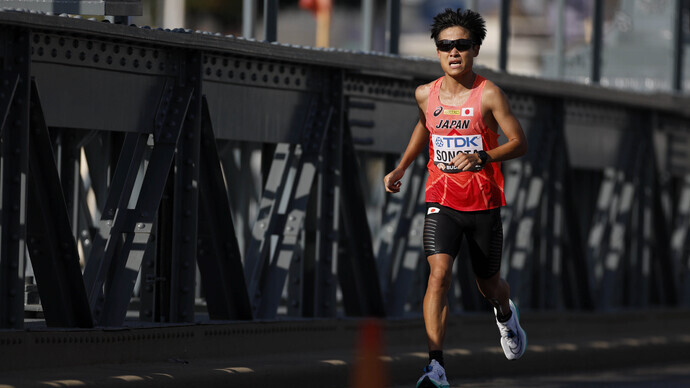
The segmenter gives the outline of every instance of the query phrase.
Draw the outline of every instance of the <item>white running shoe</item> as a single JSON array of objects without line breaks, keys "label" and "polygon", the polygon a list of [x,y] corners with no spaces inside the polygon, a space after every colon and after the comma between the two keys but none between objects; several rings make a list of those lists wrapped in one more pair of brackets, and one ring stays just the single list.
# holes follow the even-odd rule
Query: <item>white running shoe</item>
[{"label": "white running shoe", "polygon": [[[517,360],[525,353],[527,346],[527,337],[525,332],[521,327],[519,321],[519,312],[512,300],[509,300],[510,307],[512,314],[511,318],[507,322],[503,323],[496,321],[501,335],[501,339],[500,341],[505,355],[508,360]],[[495,315],[498,311],[494,308]]]},{"label": "white running shoe", "polygon": [[429,365],[424,368],[425,373],[418,381],[416,387],[419,388],[449,388],[449,384],[447,380],[445,370],[436,360],[432,360]]}]

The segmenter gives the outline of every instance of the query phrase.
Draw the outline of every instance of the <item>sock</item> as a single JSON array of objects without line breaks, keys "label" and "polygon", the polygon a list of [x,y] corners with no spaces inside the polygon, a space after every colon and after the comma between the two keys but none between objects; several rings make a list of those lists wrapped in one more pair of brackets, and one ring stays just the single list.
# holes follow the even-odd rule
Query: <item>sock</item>
[{"label": "sock", "polygon": [[429,361],[436,360],[442,367],[446,367],[444,366],[443,351],[441,350],[435,350],[433,351],[429,351]]},{"label": "sock", "polygon": [[502,314],[498,311],[497,310],[496,318],[500,323],[504,323],[510,320],[512,316],[512,311],[510,310],[508,310],[507,314]]}]

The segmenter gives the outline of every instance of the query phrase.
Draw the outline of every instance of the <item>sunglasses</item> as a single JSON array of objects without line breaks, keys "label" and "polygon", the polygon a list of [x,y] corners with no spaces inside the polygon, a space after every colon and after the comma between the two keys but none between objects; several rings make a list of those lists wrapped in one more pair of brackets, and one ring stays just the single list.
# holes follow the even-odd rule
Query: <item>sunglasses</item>
[{"label": "sunglasses", "polygon": [[449,52],[455,47],[458,51],[463,52],[469,50],[474,44],[473,40],[463,39],[459,39],[455,40],[442,40],[436,41],[436,46],[440,51],[445,52]]}]

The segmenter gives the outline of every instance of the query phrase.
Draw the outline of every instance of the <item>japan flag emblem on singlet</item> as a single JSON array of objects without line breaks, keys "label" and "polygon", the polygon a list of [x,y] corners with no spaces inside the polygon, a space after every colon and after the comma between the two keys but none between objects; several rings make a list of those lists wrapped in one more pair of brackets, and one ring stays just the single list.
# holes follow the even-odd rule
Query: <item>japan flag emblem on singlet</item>
[{"label": "japan flag emblem on singlet", "polygon": [[466,117],[472,117],[473,115],[473,108],[463,108],[462,111],[461,116]]},{"label": "japan flag emblem on singlet", "polygon": [[438,213],[440,212],[440,208],[434,207],[430,207],[427,212],[427,214],[431,214]]}]

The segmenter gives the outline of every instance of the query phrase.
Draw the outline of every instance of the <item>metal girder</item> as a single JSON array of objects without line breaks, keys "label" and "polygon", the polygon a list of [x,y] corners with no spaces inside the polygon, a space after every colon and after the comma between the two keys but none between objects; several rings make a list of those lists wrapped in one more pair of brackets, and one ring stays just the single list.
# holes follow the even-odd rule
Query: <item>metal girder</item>
[{"label": "metal girder", "polygon": [[322,104],[320,100],[324,96],[315,96],[313,100],[301,133],[301,143],[296,145],[281,143],[277,145],[262,198],[259,213],[253,229],[253,238],[249,245],[245,259],[245,272],[248,279],[249,294],[255,318],[270,318],[275,317],[281,299],[283,288],[293,256],[299,245],[298,238],[302,228],[311,188],[315,178],[322,149],[333,111],[327,100]]},{"label": "metal girder", "polygon": [[[139,260],[153,263],[141,271],[142,309],[152,313],[140,319],[188,321],[193,315],[194,257],[205,255],[236,256],[236,247],[208,248],[208,244],[229,233],[240,237],[237,249],[243,250],[244,238],[239,230],[217,233],[220,215],[242,219],[232,227],[249,231],[259,188],[258,149],[278,146],[277,159],[272,152],[263,158],[273,163],[254,231],[262,229],[246,256],[248,295],[271,318],[275,306],[282,307],[285,279],[289,279],[287,312],[292,316],[334,316],[336,303],[334,278],[339,278],[346,314],[383,314],[379,282],[392,315],[414,311],[423,292],[425,265],[414,233],[422,227],[422,196],[407,200],[409,213],[397,213],[400,240],[407,240],[405,254],[387,262],[386,275],[371,267],[371,237],[364,225],[378,231],[378,217],[366,219],[365,209],[374,207],[357,165],[357,151],[379,159],[402,151],[417,118],[413,96],[415,86],[439,75],[437,62],[330,50],[316,50],[178,30],[171,32],[19,12],[0,12],[2,31],[0,106],[3,132],[1,270],[0,318],[19,317],[22,307],[10,293],[22,292],[24,224],[20,219],[29,188],[20,180],[29,163],[13,153],[32,158],[20,131],[6,131],[27,126],[29,92],[25,83],[32,75],[40,88],[43,116],[50,134],[71,137],[59,150],[83,148],[100,215],[80,192],[77,153],[58,158],[58,166],[72,217],[83,247],[90,240],[85,280],[93,304],[111,311],[98,324],[116,324],[130,299]],[[514,291],[526,308],[586,308],[592,305],[593,269],[586,266],[598,261],[604,278],[605,256],[619,265],[608,273],[604,294],[612,306],[675,304],[678,284],[688,287],[686,193],[689,149],[687,98],[660,93],[652,99],[644,95],[544,80],[526,79],[482,69],[481,73],[508,90],[520,90],[521,96],[508,96],[530,137],[530,155],[504,164],[508,205],[502,211],[506,233],[506,271],[524,259]],[[206,204],[200,168],[200,103],[202,95],[206,97],[213,138],[243,148],[238,173],[226,168],[225,191],[220,188],[220,169],[210,169],[216,184],[212,197],[230,194],[231,209],[226,212],[218,201]],[[605,166],[622,167],[615,157],[631,149],[621,141],[633,126],[643,126],[654,133],[654,153],[660,170],[637,167],[631,179],[606,178],[599,189],[600,173]],[[168,144],[162,127],[150,128],[173,108],[155,105],[181,92],[181,82],[195,90],[175,148]],[[481,307],[468,269],[457,266],[464,310]],[[581,236],[602,225],[607,231],[596,247],[596,260],[582,251],[588,247]],[[615,202],[599,214],[589,198],[610,189]],[[196,297],[206,297],[212,317],[219,317],[214,305],[232,311],[227,291],[220,302],[197,291]],[[204,287],[242,292],[238,283],[224,289],[226,280],[208,280],[210,270],[202,270]],[[152,224],[137,233],[137,200],[142,200]],[[305,122],[323,131],[321,141],[304,137]],[[660,210],[656,179],[664,180],[665,209]],[[645,117],[654,114],[666,124],[657,129]],[[98,230],[89,225],[91,216],[103,219]],[[312,156],[305,144],[324,146]],[[148,285],[157,291],[156,299],[147,299]],[[417,260],[416,279],[406,278]],[[650,144],[647,133],[633,135]],[[215,221],[200,226],[198,217]],[[627,208],[622,198],[633,198]],[[94,137],[80,138],[84,130]],[[624,245],[616,239],[622,230]],[[255,290],[271,297],[255,296]],[[198,239],[196,228],[206,237]],[[656,138],[666,135],[666,144]],[[680,295],[689,300],[687,289]]]},{"label": "metal girder", "polygon": [[65,201],[63,196],[47,128],[45,122],[36,85],[32,81],[31,102],[30,146],[29,152],[32,156],[29,160],[29,193],[27,211],[27,227],[28,247],[32,264],[47,325],[51,327],[93,327],[93,322],[81,273],[78,254]]},{"label": "metal girder", "polygon": [[0,328],[22,329],[24,312],[23,305],[26,234],[27,176],[29,167],[28,136],[29,123],[30,73],[30,63],[27,59],[30,47],[29,31],[15,28],[4,28],[0,33],[2,49],[1,78],[3,99],[1,107],[6,109],[0,113],[3,120],[1,131],[2,138],[0,180],[1,199],[0,234]]},{"label": "metal girder", "polygon": [[[327,121],[318,167],[316,215],[317,228],[315,238],[314,272],[313,301],[313,311],[315,317],[334,318],[337,314],[337,304],[336,295],[338,280],[338,268],[341,259],[338,255],[341,235],[340,222],[342,218],[348,216],[341,212],[340,205],[343,194],[343,183],[342,179],[343,167],[343,151],[341,146],[344,140],[342,119],[344,111],[341,98],[338,93],[339,77],[335,77],[329,91],[330,95],[324,97],[333,108]],[[342,297],[347,298],[347,294]]]},{"label": "metal girder", "polygon": [[518,108],[516,113],[526,116],[523,121],[530,146],[543,151],[523,157],[520,161],[506,162],[505,188],[507,207],[502,209],[505,230],[504,259],[508,265],[504,270],[517,299],[525,307],[555,309],[575,306],[586,308],[589,304],[591,292],[589,276],[584,256],[577,248],[580,238],[574,210],[575,204],[569,190],[570,184],[566,172],[570,169],[563,125],[563,100],[548,102],[536,99]]},{"label": "metal girder", "polygon": [[636,115],[632,114],[627,135],[619,146],[618,161],[614,167],[605,170],[588,244],[588,255],[598,287],[597,308],[604,309],[624,305],[645,306],[654,299],[656,303],[668,303],[676,298],[671,256],[664,247],[669,245],[663,241],[668,238],[664,222],[652,217],[653,212],[661,211],[660,196],[650,193],[659,189],[658,181],[654,178],[656,171],[655,158],[650,132],[641,129],[651,125],[639,125],[646,122]]},{"label": "metal girder", "polygon": [[14,100],[14,96],[18,86],[20,74],[12,72],[3,71],[0,77],[0,81],[2,89],[2,95],[0,95],[0,111],[2,114],[0,117],[0,128],[4,129],[7,122],[7,119],[10,113],[10,109]]},{"label": "metal girder", "polygon": [[[199,195],[198,185],[199,177],[202,101],[201,85],[202,69],[202,59],[199,53],[190,51],[183,57],[178,85],[193,90],[185,109],[183,126],[174,150],[174,190],[173,227],[171,239],[170,314],[170,322],[194,322],[195,287],[197,244],[197,234]],[[184,95],[174,95],[179,101],[188,97]],[[176,106],[170,113],[174,114],[180,108]],[[166,117],[167,120],[175,119]]]},{"label": "metal girder", "polygon": [[260,175],[253,166],[253,160],[258,159],[261,146],[257,143],[221,141],[225,144],[220,148],[219,157],[221,161],[226,182],[243,182],[243,185],[227,185],[228,196],[233,210],[233,218],[237,239],[241,253],[245,252],[252,233],[251,223],[254,218],[253,212],[258,205],[261,190]]},{"label": "metal girder", "polygon": [[535,101],[530,105],[536,107],[531,109],[531,116],[528,122],[523,124],[530,147],[543,150],[542,154],[533,153],[510,163],[509,169],[517,169],[517,173],[513,172],[505,175],[506,199],[511,208],[501,212],[504,219],[504,260],[509,266],[503,270],[507,273],[507,280],[514,292],[514,298],[523,306],[534,306],[539,287],[533,287],[535,271],[542,264],[537,256],[539,252],[538,232],[541,219],[540,215],[541,205],[548,182],[548,170],[556,153],[555,133],[560,129],[550,115],[555,106],[544,102],[540,104]]},{"label": "metal girder", "polygon": [[594,275],[597,283],[597,307],[601,309],[608,309],[613,305],[622,302],[623,294],[618,288],[622,274],[624,265],[621,261],[628,247],[627,234],[636,194],[640,192],[636,185],[636,176],[642,166],[637,165],[638,161],[642,159],[645,154],[640,145],[635,145],[636,141],[634,135],[624,138],[620,148],[627,151],[619,153],[619,160],[616,167],[605,170],[602,184],[597,205],[597,211],[588,241],[588,255],[593,266]]},{"label": "metal girder", "polygon": [[52,139],[54,153],[58,171],[73,234],[76,238],[80,238],[80,232],[84,227],[88,228],[92,222],[84,223],[88,220],[79,217],[82,213],[81,207],[85,205],[83,185],[80,174],[81,166],[81,151],[85,144],[91,141],[96,135],[96,131],[87,131],[75,130],[64,128],[55,128],[50,131]]},{"label": "metal girder", "polygon": [[[673,259],[671,222],[663,210],[664,190],[658,175],[659,167],[653,162],[653,168],[644,169],[643,200],[639,205],[639,211],[643,218],[642,225],[638,225],[637,249],[639,260],[642,265],[641,271],[644,275],[643,279],[648,281],[650,291],[642,300],[644,306],[655,304],[670,306],[679,304],[682,297],[677,275],[679,271],[678,263]],[[630,304],[635,306],[640,300],[632,300]]]},{"label": "metal girder", "polygon": [[[327,83],[325,72],[321,72],[316,66],[298,63],[289,63],[258,57],[212,53],[205,53],[203,60],[203,89],[208,101],[210,116],[217,139],[227,139],[268,143],[298,143],[300,139],[300,132],[295,130],[305,122],[310,105],[310,97],[321,92],[321,87]],[[224,95],[238,96],[242,104],[226,104]]]},{"label": "metal girder", "polygon": [[338,260],[338,276],[343,294],[343,302],[346,314],[352,316],[374,316],[385,317],[386,313],[374,256],[372,239],[366,217],[364,195],[359,180],[359,169],[352,137],[349,129],[346,125],[343,130],[342,173],[342,199],[340,203],[341,224],[344,231],[341,235],[342,247]]},{"label": "metal girder", "polygon": [[677,211],[675,213],[675,223],[671,237],[671,251],[674,262],[679,270],[680,290],[680,296],[683,304],[686,306],[690,305],[690,174],[687,174],[681,182],[681,187],[680,191]]},{"label": "metal girder", "polygon": [[422,237],[424,225],[425,204],[424,200],[427,169],[426,164],[428,157],[422,155],[417,158],[405,173],[400,194],[389,196],[385,208],[380,232],[377,241],[376,255],[380,286],[388,316],[399,316],[403,315],[411,286],[414,279],[413,274],[418,270],[420,261],[425,265]]},{"label": "metal girder", "polygon": [[386,77],[381,74],[346,73],[343,84],[343,92],[347,100],[347,122],[350,128],[353,140],[358,150],[379,152],[398,153],[407,146],[407,141],[418,119],[418,111],[414,103],[414,90],[421,81],[408,79],[397,79]]},{"label": "metal girder", "polygon": [[84,275],[90,304],[96,321],[101,325],[119,325],[123,322],[148,241],[174,156],[178,140],[186,122],[187,112],[194,89],[191,85],[180,84],[166,87],[170,98],[164,97],[157,115],[159,121],[154,130],[154,144],[147,161],[144,154],[149,138],[148,134],[128,134],[118,164],[101,220],[101,236],[106,240],[105,251],[93,251],[87,266],[96,269],[90,271],[86,270]]},{"label": "metal girder", "polygon": [[253,318],[246,286],[239,247],[234,227],[225,184],[207,106],[204,99],[202,111],[200,174],[199,179],[199,211],[197,259],[202,279],[210,319],[219,320],[245,320]]},{"label": "metal girder", "polygon": [[271,235],[276,234],[280,229],[278,223],[277,210],[280,194],[279,190],[285,186],[292,157],[293,149],[289,144],[282,143],[277,145],[274,157],[262,196],[258,215],[253,227],[251,240],[248,245],[245,257],[245,274],[247,281],[248,291],[254,313],[258,309],[257,305],[261,297],[260,285],[262,274],[265,270],[267,260],[271,247]]},{"label": "metal girder", "polygon": [[587,262],[587,258],[584,248],[584,236],[582,235],[577,206],[577,198],[574,193],[574,186],[573,179],[570,173],[572,169],[563,131],[558,131],[557,136],[557,144],[562,144],[556,154],[555,166],[552,179],[554,200],[553,221],[554,244],[553,249],[554,260],[558,261],[560,256],[560,263],[554,266],[554,273],[560,269],[561,275],[563,304],[554,308],[563,307],[569,309],[593,309],[593,277]]},{"label": "metal girder", "polygon": [[[129,197],[124,194],[131,192],[134,186],[144,154],[149,134],[127,134],[124,140],[106,198],[102,206],[101,216],[98,227],[98,232],[94,237],[93,247],[83,272],[84,281],[90,301],[90,307],[95,307],[99,299],[102,304],[103,293],[102,286],[105,281],[105,277],[110,268],[113,252],[103,255],[106,251],[106,244],[110,237],[114,224],[116,212],[119,208],[126,208]],[[107,247],[112,251],[115,247],[114,243]]]}]

